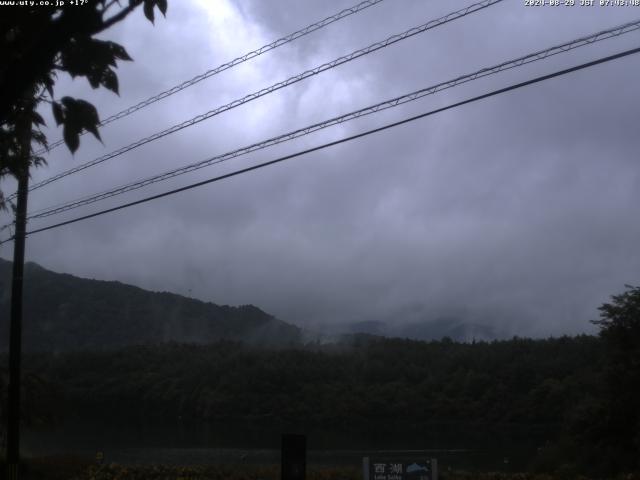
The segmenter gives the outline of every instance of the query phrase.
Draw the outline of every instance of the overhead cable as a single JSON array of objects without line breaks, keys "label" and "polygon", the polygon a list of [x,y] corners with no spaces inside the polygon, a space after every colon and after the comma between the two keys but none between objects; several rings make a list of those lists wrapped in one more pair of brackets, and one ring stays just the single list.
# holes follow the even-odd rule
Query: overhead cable
[{"label": "overhead cable", "polygon": [[[435,114],[531,85],[628,56],[633,54],[640,53],[640,47],[638,47],[559,71],[505,87],[497,90],[414,116],[357,134],[281,157],[276,159],[188,185],[175,189],[80,217],[29,231],[27,235],[39,233],[110,213],[165,197],[246,173],[279,163],[330,147],[360,138],[421,119]],[[0,245],[11,240],[12,238],[0,242]]]},{"label": "overhead cable", "polygon": [[[389,46],[401,41],[471,14],[503,1],[504,0],[483,0],[434,20],[392,36],[346,55],[267,87],[197,116],[109,153],[100,157],[31,185],[29,191],[35,190],[63,178],[104,162],[108,160],[121,155],[139,147],[196,124],[215,116],[308,78]],[[11,199],[15,198],[15,193],[7,198]]]},{"label": "overhead cable", "polygon": [[[183,90],[213,76],[277,48],[287,44],[342,19],[380,3],[385,0],[365,0],[351,7],[344,9],[339,12],[274,41],[255,50],[249,52],[194,77],[110,116],[100,122],[100,126],[104,126],[129,115],[148,106]],[[60,139],[34,154],[41,155],[63,144],[64,140]],[[83,131],[82,136],[87,132]]]},{"label": "overhead cable", "polygon": [[87,205],[197,170],[310,134],[316,131],[401,105],[441,91],[491,75],[538,61],[587,45],[635,31],[640,29],[640,19],[567,42],[489,67],[397,97],[317,123],[200,161],[102,192],[34,212],[27,217],[28,219],[43,218]]}]

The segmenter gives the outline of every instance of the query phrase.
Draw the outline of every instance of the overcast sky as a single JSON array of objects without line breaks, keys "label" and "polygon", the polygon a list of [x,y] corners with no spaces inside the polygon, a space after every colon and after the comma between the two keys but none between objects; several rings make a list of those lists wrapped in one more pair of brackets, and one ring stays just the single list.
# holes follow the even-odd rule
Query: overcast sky
[{"label": "overcast sky", "polygon": [[[417,321],[452,315],[471,321],[493,322],[512,333],[541,336],[593,331],[588,321],[597,317],[597,306],[628,284],[640,285],[640,169],[639,158],[640,56],[634,56],[479,102],[249,174],[80,223],[31,236],[27,244],[27,258],[53,270],[92,278],[123,281],[154,290],[166,290],[221,304],[254,304],[286,321],[306,326],[367,320]],[[640,17],[640,7],[526,7],[523,0],[507,1],[326,72],[34,192],[30,198],[30,210],[44,208],[237,148],[272,136]],[[122,43],[136,61],[119,67],[121,96],[89,88],[85,80],[59,79],[56,96],[71,95],[92,101],[104,117],[306,25],[354,4],[356,0],[170,0],[167,18],[150,25],[139,11],[102,37]],[[305,70],[472,3],[458,0],[387,0],[371,8],[203,82],[101,130],[105,145],[86,135],[75,157],[62,147],[49,154],[49,166],[34,172],[35,182]],[[335,139],[539,75],[640,45],[640,33],[636,32],[434,95],[410,104],[100,203],[29,224],[35,228],[203,179]],[[0,255],[10,259],[12,249],[5,244]],[[56,141],[61,133],[52,127],[49,138]],[[14,191],[14,183],[4,182],[3,190]]]}]

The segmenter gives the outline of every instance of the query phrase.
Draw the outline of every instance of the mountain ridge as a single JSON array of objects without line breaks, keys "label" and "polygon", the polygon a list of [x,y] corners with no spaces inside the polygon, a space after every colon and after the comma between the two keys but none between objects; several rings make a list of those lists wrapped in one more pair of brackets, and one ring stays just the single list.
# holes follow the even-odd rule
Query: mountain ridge
[{"label": "mountain ridge", "polygon": [[[232,306],[215,304],[168,292],[154,292],[121,282],[82,278],[70,274],[53,272],[33,262],[27,262],[25,268],[23,338],[25,351],[60,351],[88,349],[95,350],[111,349],[131,345],[144,345],[171,342],[207,344],[220,340],[234,340],[256,345],[271,346],[286,345],[300,341],[301,331],[298,327],[282,321],[253,305]],[[0,336],[8,339],[8,322],[10,299],[11,262],[0,258]],[[6,350],[6,345],[0,345],[0,350]]]},{"label": "mountain ridge", "polygon": [[[400,314],[397,320],[375,319],[320,326],[304,329],[278,319],[253,305],[228,306],[192,298],[166,291],[152,291],[115,280],[104,280],[79,277],[71,274],[54,272],[34,262],[26,262],[25,267],[25,281],[23,335],[25,351],[54,351],[115,349],[133,345],[155,345],[169,342],[203,344],[208,344],[223,340],[241,341],[250,345],[267,347],[301,345],[307,342],[352,343],[354,336],[360,339],[385,337],[429,341],[445,338],[460,342],[489,341],[508,336],[481,322],[471,322],[459,317],[451,316],[409,315],[405,318]],[[11,262],[0,258],[0,338],[8,338],[9,328]],[[7,342],[0,342],[0,352],[7,350]]]}]

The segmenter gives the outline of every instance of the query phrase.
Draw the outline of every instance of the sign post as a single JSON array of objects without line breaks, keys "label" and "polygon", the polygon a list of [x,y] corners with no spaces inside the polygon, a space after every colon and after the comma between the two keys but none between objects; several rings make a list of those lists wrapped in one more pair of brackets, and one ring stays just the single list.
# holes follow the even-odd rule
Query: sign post
[{"label": "sign post", "polygon": [[396,459],[363,457],[363,480],[438,480],[437,459],[433,458],[424,460],[419,460],[411,461]]},{"label": "sign post", "polygon": [[305,480],[306,476],[306,435],[283,434],[282,437],[281,464],[281,480]]}]

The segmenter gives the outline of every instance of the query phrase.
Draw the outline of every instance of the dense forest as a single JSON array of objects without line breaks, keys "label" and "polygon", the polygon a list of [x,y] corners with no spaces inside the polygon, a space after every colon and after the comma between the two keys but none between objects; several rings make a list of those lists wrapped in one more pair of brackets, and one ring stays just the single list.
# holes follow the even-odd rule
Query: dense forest
[{"label": "dense forest", "polygon": [[567,464],[592,471],[634,469],[633,446],[616,430],[613,438],[605,436],[607,429],[618,428],[608,424],[607,356],[605,343],[597,337],[581,336],[542,340],[513,339],[509,341],[462,344],[447,340],[432,342],[354,337],[344,343],[275,350],[252,348],[236,342],[222,342],[206,346],[177,344],[128,348],[114,352],[78,352],[59,355],[41,354],[27,358],[30,373],[46,385],[37,384],[28,396],[27,405],[50,405],[50,413],[34,407],[37,413],[49,423],[75,421],[97,424],[226,424],[238,430],[261,427],[286,431],[358,433],[390,439],[407,439],[406,445],[419,436],[426,444],[446,448],[483,448],[520,445],[532,448],[531,466],[554,469]]},{"label": "dense forest", "polygon": [[133,347],[109,353],[75,353],[56,356],[44,355],[28,358],[35,374],[64,387],[65,402],[70,412],[103,412],[104,416],[130,420],[179,418],[199,420],[243,419],[250,418],[313,426],[354,428],[364,426],[374,418],[382,426],[416,427],[436,421],[496,424],[558,425],[581,404],[587,393],[594,397],[599,387],[597,379],[603,367],[603,348],[596,338],[584,336],[549,340],[515,340],[492,343],[461,344],[445,341],[428,343],[389,339],[355,339],[352,345],[310,345],[305,348],[272,350],[251,348],[233,341],[204,346],[176,344],[148,347]]}]

